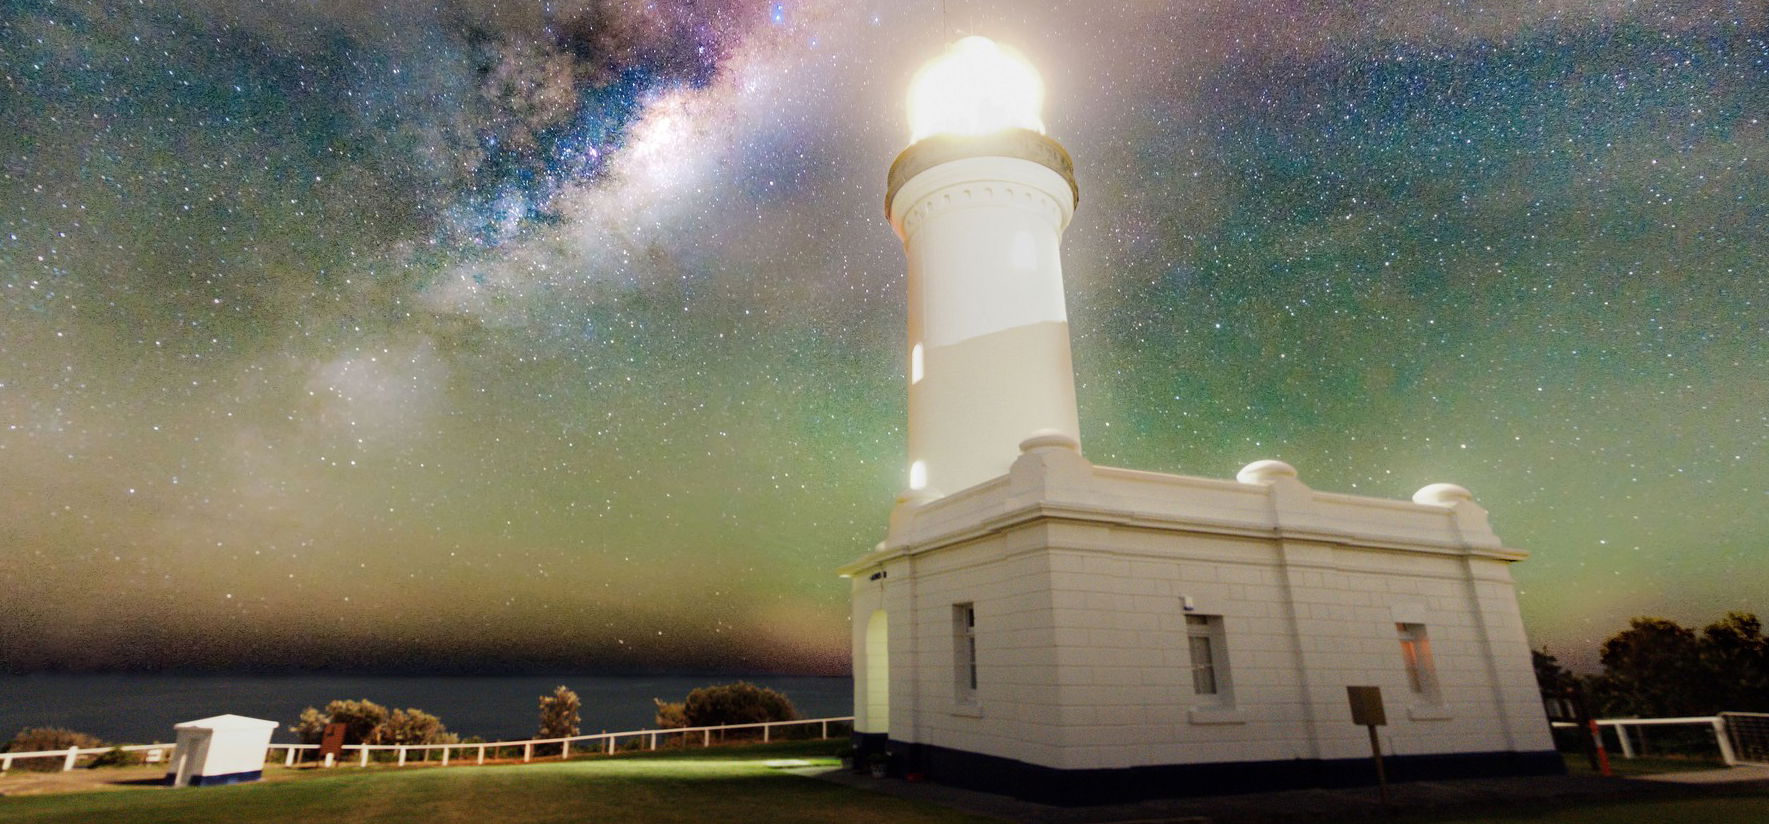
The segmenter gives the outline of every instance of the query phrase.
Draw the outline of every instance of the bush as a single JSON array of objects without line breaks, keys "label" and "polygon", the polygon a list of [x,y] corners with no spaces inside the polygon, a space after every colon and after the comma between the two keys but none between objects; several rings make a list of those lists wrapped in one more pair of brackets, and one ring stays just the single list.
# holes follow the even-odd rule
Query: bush
[{"label": "bush", "polygon": [[305,744],[321,744],[325,727],[332,722],[346,724],[345,744],[458,744],[459,736],[448,732],[438,717],[416,708],[390,711],[386,708],[365,699],[360,701],[334,700],[322,711],[310,706],[303,711],[297,724],[288,728]]},{"label": "bush", "polygon": [[459,742],[459,736],[449,732],[438,717],[416,708],[408,708],[404,710],[393,710],[382,724],[373,733],[370,743],[397,745],[453,744]]},{"label": "bush", "polygon": [[[103,742],[95,736],[63,728],[51,727],[28,727],[20,730],[6,747],[7,752],[25,752],[55,750],[65,750],[72,747],[89,748],[103,746]],[[14,762],[14,766],[20,769],[32,771],[60,771],[63,762],[52,758],[34,758]]]},{"label": "bush", "polygon": [[303,711],[297,724],[289,728],[305,744],[317,744],[322,742],[325,727],[330,723],[343,723],[347,725],[345,744],[377,743],[372,740],[377,730],[388,720],[388,712],[386,708],[364,699],[360,701],[334,700],[327,705],[323,712],[310,706]]},{"label": "bush", "polygon": [[786,695],[775,690],[743,682],[710,686],[694,689],[682,703],[669,703],[654,698],[657,708],[656,723],[661,728],[699,727],[796,720],[801,717]]},{"label": "bush", "polygon": [[128,752],[118,746],[98,755],[89,766],[92,769],[132,766],[142,762],[142,758],[137,754]]}]

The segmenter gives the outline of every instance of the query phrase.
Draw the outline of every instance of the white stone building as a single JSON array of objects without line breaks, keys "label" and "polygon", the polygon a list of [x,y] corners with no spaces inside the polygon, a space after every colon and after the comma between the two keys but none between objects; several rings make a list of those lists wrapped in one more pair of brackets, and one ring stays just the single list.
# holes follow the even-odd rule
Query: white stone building
[{"label": "white stone building", "polygon": [[[1374,782],[1366,730],[1351,723],[1346,686],[1380,686],[1388,709],[1381,739],[1393,779],[1560,772],[1538,694],[1508,566],[1527,554],[1503,546],[1467,490],[1446,483],[1430,485],[1405,502],[1310,490],[1287,463],[1260,460],[1227,481],[1093,466],[1081,454],[1058,247],[1079,196],[1067,152],[1042,133],[1036,73],[988,41],[970,37],[923,70],[911,103],[916,140],[893,164],[886,211],[903,242],[909,265],[909,487],[898,500],[884,543],[840,571],[851,579],[857,740],[865,751],[888,750],[895,771],[921,773],[936,781],[1063,803]],[[997,108],[998,119],[973,117],[978,106]]]}]

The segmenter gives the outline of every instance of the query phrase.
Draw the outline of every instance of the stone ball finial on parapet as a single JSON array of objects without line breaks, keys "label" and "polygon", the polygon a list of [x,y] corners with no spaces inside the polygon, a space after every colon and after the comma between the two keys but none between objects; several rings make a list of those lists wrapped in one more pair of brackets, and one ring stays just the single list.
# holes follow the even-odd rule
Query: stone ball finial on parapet
[{"label": "stone ball finial on parapet", "polygon": [[1081,456],[1079,441],[1070,435],[1054,429],[1041,429],[1019,442],[1021,453],[1012,465],[1009,472],[1011,496],[1044,500],[1071,497],[1092,485],[1092,465]]},{"label": "stone ball finial on parapet", "polygon": [[1271,484],[1280,479],[1298,479],[1298,472],[1292,465],[1279,460],[1267,459],[1249,463],[1237,473],[1236,480],[1245,484]]},{"label": "stone ball finial on parapet", "polygon": [[1079,454],[1080,450],[1079,441],[1067,434],[1054,429],[1043,429],[1035,432],[1030,436],[1020,442],[1019,446],[1021,453],[1029,453],[1041,450],[1065,449]]},{"label": "stone ball finial on parapet", "polygon": [[1434,483],[1421,488],[1411,498],[1417,504],[1440,507],[1448,510],[1465,545],[1474,548],[1494,549],[1503,546],[1492,530],[1486,510],[1478,504],[1470,491],[1459,485],[1448,483]]},{"label": "stone ball finial on parapet", "polygon": [[1459,485],[1448,483],[1433,483],[1419,489],[1411,498],[1415,503],[1429,505],[1452,507],[1461,502],[1474,502],[1474,497],[1470,491]]}]

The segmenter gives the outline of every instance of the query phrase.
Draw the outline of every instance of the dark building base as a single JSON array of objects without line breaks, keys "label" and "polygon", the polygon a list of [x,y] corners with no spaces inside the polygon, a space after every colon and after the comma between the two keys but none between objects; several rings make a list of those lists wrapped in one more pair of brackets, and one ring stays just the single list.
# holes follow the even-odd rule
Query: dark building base
[{"label": "dark building base", "polygon": [[[967,789],[1012,796],[1037,803],[1070,806],[1131,802],[1143,799],[1236,794],[1298,789],[1373,786],[1377,779],[1370,759],[1296,760],[1162,765],[1106,769],[1065,770],[937,746],[887,741],[879,734],[855,734],[855,749],[861,753],[883,748],[891,753],[891,774],[920,773],[933,781]],[[1387,756],[1383,763],[1390,782],[1408,781],[1564,774],[1564,762],[1559,752],[1498,752]]]},{"label": "dark building base", "polygon": [[[191,775],[188,786],[212,786],[243,783],[261,780],[262,770],[254,770],[245,772],[217,775]],[[175,779],[175,774],[169,773],[166,778],[166,782],[169,786]]]}]

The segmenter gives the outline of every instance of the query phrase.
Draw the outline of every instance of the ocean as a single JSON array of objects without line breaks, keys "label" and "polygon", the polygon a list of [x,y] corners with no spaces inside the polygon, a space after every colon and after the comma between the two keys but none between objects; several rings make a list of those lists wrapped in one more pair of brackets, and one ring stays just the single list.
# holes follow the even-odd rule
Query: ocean
[{"label": "ocean", "polygon": [[741,680],[783,691],[806,718],[852,715],[852,681],[849,677],[661,675],[625,676],[569,674],[542,675],[430,676],[302,675],[36,674],[0,676],[0,747],[23,726],[59,726],[92,734],[109,743],[154,743],[174,740],[174,723],[227,713],[274,720],[280,724],[273,741],[294,741],[288,730],[306,706],[322,707],[333,699],[368,699],[390,708],[417,708],[439,716],[450,731],[491,740],[516,740],[534,737],[538,719],[538,698],[562,684],[576,691],[582,702],[582,732],[637,730],[653,726],[654,698],[680,702],[695,687]]}]

